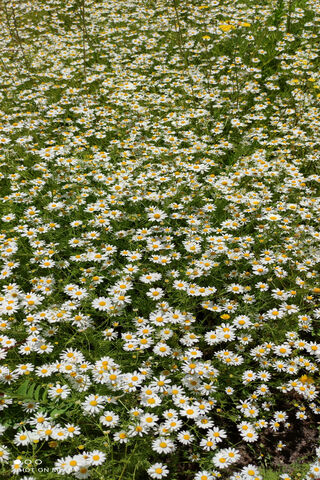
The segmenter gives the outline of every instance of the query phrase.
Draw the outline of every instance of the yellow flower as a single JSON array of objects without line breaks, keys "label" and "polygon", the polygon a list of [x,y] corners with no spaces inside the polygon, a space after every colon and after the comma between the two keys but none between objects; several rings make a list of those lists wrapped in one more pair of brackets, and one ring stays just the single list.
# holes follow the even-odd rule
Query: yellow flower
[{"label": "yellow flower", "polygon": [[232,29],[236,29],[235,28],[233,25],[227,24],[222,24],[218,26],[220,27],[219,28],[224,32],[228,32]]},{"label": "yellow flower", "polygon": [[307,375],[302,375],[300,378],[300,380],[304,385],[305,383],[310,384],[314,383],[314,379],[311,377]]},{"label": "yellow flower", "polygon": [[250,27],[251,25],[251,23],[247,22],[240,22],[239,25],[243,27]]}]

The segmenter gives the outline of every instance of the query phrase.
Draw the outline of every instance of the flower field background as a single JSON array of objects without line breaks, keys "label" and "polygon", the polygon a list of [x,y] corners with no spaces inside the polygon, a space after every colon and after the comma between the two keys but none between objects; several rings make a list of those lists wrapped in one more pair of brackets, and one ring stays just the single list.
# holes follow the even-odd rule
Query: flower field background
[{"label": "flower field background", "polygon": [[1,412],[0,479],[182,480],[311,480],[320,478],[319,410],[320,316],[319,248],[320,74],[320,0],[203,0],[63,0],[1,1],[0,68],[0,258],[0,406]]}]

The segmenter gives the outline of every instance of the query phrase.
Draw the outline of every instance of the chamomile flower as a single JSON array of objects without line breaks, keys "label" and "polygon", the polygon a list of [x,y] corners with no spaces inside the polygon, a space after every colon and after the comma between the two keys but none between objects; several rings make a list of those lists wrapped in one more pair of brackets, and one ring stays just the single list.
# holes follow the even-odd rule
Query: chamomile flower
[{"label": "chamomile flower", "polygon": [[102,465],[106,460],[106,454],[98,450],[94,450],[87,454],[86,453],[87,461],[90,465],[95,466]]},{"label": "chamomile flower", "polygon": [[202,470],[195,475],[194,480],[214,480],[214,476],[208,471],[206,470]]},{"label": "chamomile flower", "polygon": [[159,209],[151,207],[149,208],[148,219],[155,222],[160,222],[166,218],[167,216],[167,214],[163,211]]},{"label": "chamomile flower", "polygon": [[155,463],[150,468],[149,467],[147,471],[149,475],[152,479],[159,479],[167,477],[167,476],[169,472],[168,468],[162,463]]},{"label": "chamomile flower", "polygon": [[146,294],[148,297],[154,300],[157,300],[163,297],[164,293],[163,289],[159,288],[151,288]]},{"label": "chamomile flower", "polygon": [[24,431],[23,432],[17,433],[14,438],[14,443],[18,446],[24,445],[22,446],[24,446],[32,443],[34,438],[35,438],[34,434],[32,432]]},{"label": "chamomile flower", "polygon": [[71,391],[69,387],[65,385],[56,384],[54,387],[49,388],[48,392],[48,396],[53,399],[60,399],[58,398],[64,399],[68,397],[70,395]]},{"label": "chamomile flower", "polygon": [[2,445],[0,445],[0,463],[6,463],[8,460],[10,456],[10,454],[9,449]]},{"label": "chamomile flower", "polygon": [[128,433],[126,431],[122,430],[120,431],[115,433],[113,437],[115,439],[113,440],[120,443],[127,443],[129,440]]},{"label": "chamomile flower", "polygon": [[23,464],[21,460],[19,459],[16,460],[15,459],[11,466],[11,470],[13,475],[19,475],[22,470],[23,466]]},{"label": "chamomile flower", "polygon": [[92,394],[88,396],[82,404],[82,407],[83,411],[90,415],[92,415],[100,412],[103,408],[105,403],[105,399],[101,396]]}]

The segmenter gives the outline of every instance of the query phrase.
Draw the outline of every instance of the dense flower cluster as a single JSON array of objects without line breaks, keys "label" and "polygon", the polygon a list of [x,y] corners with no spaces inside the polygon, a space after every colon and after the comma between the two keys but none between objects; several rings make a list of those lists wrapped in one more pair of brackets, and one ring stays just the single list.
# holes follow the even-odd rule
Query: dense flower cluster
[{"label": "dense flower cluster", "polygon": [[[320,18],[320,0],[307,0],[303,9],[288,2],[195,1],[85,1],[37,0],[16,5],[8,1],[0,41],[2,47],[0,109],[0,198],[1,220],[0,243],[0,408],[2,412],[0,458],[3,474],[28,479],[44,478],[26,460],[40,458],[50,471],[45,478],[112,479],[120,465],[119,479],[138,479],[147,472],[150,479],[209,480],[262,480],[261,460],[271,438],[278,453],[289,451],[285,439],[295,429],[297,445],[302,426],[314,426],[319,412],[320,317],[319,252],[319,182],[320,76],[317,37]],[[310,450],[308,480],[320,478],[320,454],[317,437]],[[281,480],[291,480],[291,473],[282,473]]]}]

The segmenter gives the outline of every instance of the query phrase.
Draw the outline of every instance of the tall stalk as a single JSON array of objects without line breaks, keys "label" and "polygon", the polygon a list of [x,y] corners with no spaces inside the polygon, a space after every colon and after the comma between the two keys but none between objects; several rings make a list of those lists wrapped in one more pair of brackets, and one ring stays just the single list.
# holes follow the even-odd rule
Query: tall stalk
[{"label": "tall stalk", "polygon": [[184,42],[181,25],[179,12],[178,7],[178,0],[172,0],[173,2],[173,8],[174,8],[176,24],[178,37],[178,45],[180,52],[180,54],[184,61],[185,66],[187,69],[189,65],[187,53],[184,46]]},{"label": "tall stalk", "polygon": [[80,0],[79,8],[80,14],[80,19],[82,35],[82,42],[83,64],[83,72],[84,80],[86,83],[87,74],[87,70],[86,66],[87,62],[87,54],[86,43],[88,35],[87,31],[86,22],[85,1],[86,0]]},{"label": "tall stalk", "polygon": [[288,6],[288,10],[287,21],[286,29],[288,33],[291,33],[291,17],[293,2],[292,0],[289,0]]}]

